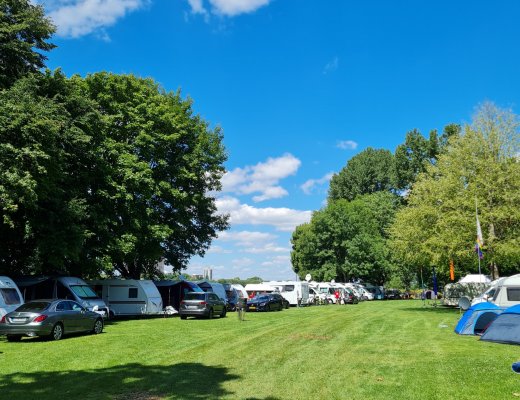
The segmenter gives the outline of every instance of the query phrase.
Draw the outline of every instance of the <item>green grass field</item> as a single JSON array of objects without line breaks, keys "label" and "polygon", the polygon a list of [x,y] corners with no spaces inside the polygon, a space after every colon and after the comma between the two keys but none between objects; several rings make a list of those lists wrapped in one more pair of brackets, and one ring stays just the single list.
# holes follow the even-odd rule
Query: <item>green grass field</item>
[{"label": "green grass field", "polygon": [[224,319],[183,321],[176,317],[117,321],[106,326],[103,334],[67,337],[57,342],[49,342],[39,339],[25,339],[18,343],[9,343],[0,337],[0,398],[5,400],[22,399],[114,399],[137,400],[188,399],[400,399],[503,399],[520,398],[520,376],[511,372],[510,365],[520,359],[520,346],[480,342],[477,337],[462,337],[455,334],[453,329],[460,315],[458,310],[425,306],[418,300],[367,302],[357,305],[311,307],[267,313],[248,313],[243,323],[232,312]]}]

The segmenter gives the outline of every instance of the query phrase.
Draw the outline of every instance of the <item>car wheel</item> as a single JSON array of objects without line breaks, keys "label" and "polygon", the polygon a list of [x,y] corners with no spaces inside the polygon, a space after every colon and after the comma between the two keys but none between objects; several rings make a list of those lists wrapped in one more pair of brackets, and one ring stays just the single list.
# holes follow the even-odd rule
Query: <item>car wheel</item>
[{"label": "car wheel", "polygon": [[226,311],[225,307],[220,315],[220,318],[225,318],[226,316],[227,310]]},{"label": "car wheel", "polygon": [[187,318],[187,316],[186,315],[182,315],[179,317],[183,320],[186,320]]},{"label": "car wheel", "polygon": [[63,336],[64,331],[61,323],[58,323],[53,326],[50,337],[53,340],[60,340]]},{"label": "car wheel", "polygon": [[21,341],[21,337],[22,338],[20,335],[7,335],[7,341],[10,342],[17,342]]},{"label": "car wheel", "polygon": [[209,311],[208,316],[209,319],[213,319],[214,315],[214,312],[212,307]]},{"label": "car wheel", "polygon": [[103,322],[101,318],[97,318],[99,319],[96,319],[92,333],[94,334],[98,334],[102,333],[103,329]]}]

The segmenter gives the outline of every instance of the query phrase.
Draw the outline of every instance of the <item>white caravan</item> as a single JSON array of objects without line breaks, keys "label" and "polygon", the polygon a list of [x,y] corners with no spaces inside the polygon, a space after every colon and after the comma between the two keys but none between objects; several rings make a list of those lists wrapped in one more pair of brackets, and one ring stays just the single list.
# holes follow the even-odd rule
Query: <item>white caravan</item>
[{"label": "white caravan", "polygon": [[4,276],[0,276],[0,319],[8,313],[13,311],[21,305],[23,304],[23,298],[21,293],[14,281],[8,277]]},{"label": "white caravan", "polygon": [[506,308],[512,306],[520,304],[520,273],[503,279],[499,279],[497,284],[496,289],[492,297],[487,298],[487,300],[493,303],[502,308]]},{"label": "white caravan", "polygon": [[149,280],[106,279],[108,280],[97,280],[88,282],[109,307],[110,317],[137,315],[156,315],[164,313],[162,299],[161,295],[153,281]]},{"label": "white caravan", "polygon": [[238,296],[241,298],[247,298],[248,296],[248,294],[243,285],[239,284],[232,284],[231,287],[235,289],[238,293]]},{"label": "white caravan", "polygon": [[291,306],[305,305],[309,305],[309,283],[305,281],[269,281],[263,283],[276,288],[283,297],[288,301]]},{"label": "white caravan", "polygon": [[263,283],[261,284],[246,284],[245,289],[249,298],[251,298],[257,295],[258,294],[271,293],[277,290],[273,287],[269,285]]}]

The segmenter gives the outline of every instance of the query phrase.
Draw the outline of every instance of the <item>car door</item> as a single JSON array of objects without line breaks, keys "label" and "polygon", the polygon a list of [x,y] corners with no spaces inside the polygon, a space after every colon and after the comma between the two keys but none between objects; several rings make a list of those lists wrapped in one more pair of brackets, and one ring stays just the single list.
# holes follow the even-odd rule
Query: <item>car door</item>
[{"label": "car door", "polygon": [[56,312],[59,320],[63,323],[64,331],[67,332],[74,332],[76,329],[76,324],[74,316],[70,303],[70,301],[64,300],[57,303],[56,308]]},{"label": "car door", "polygon": [[220,314],[223,310],[223,302],[216,294],[212,293],[210,293],[211,302],[212,302],[215,313],[216,313]]},{"label": "car door", "polygon": [[89,318],[85,315],[86,311],[80,304],[74,301],[69,301],[72,312],[72,317],[74,321],[74,331],[84,331],[92,329],[92,323]]}]

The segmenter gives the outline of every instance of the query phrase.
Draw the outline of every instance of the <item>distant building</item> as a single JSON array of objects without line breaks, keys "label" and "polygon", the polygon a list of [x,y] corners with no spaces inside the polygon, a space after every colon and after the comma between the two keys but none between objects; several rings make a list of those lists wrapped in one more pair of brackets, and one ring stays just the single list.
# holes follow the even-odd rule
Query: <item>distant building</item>
[{"label": "distant building", "polygon": [[208,280],[212,280],[212,269],[210,268],[205,268],[203,271],[203,278]]}]

